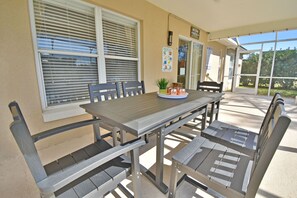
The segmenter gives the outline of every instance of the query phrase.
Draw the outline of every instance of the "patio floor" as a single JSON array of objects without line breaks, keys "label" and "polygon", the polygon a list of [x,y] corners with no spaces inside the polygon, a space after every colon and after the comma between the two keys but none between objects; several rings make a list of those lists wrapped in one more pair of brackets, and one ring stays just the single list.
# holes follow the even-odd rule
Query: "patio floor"
[{"label": "patio floor", "polygon": [[[297,120],[297,106],[292,99],[286,99],[286,111],[292,120],[291,124],[284,137],[263,179],[258,191],[257,197],[297,197],[297,173],[296,169],[297,165],[297,140],[296,136]],[[256,96],[230,93],[226,93],[221,104],[219,120],[245,128],[253,131],[258,132],[260,126],[270,102],[271,97]],[[88,134],[79,138],[74,138],[62,144],[58,144],[39,151],[42,161],[45,164],[69,151],[69,152],[78,146],[82,146],[85,143],[93,140],[92,134]],[[173,134],[166,137],[165,144],[164,177],[165,183],[168,184],[170,179],[170,174],[171,158],[175,152],[185,146],[189,140]],[[8,197],[39,197],[38,190],[34,183],[33,179],[25,179],[16,183],[23,184],[18,186],[17,190],[9,190],[10,186],[15,181],[6,181],[7,187],[1,196]],[[141,155],[140,160],[143,165],[151,170],[155,171],[155,153],[156,149],[154,145],[154,136],[152,136],[146,152]],[[210,196],[190,184],[183,182],[177,192],[177,197],[206,197]],[[144,198],[157,198],[168,197],[162,193],[144,177],[142,177],[142,190]],[[116,189],[115,191],[107,195],[107,197],[123,197],[124,195]],[[129,179],[123,181],[123,184],[131,188],[132,186]],[[9,170],[5,170],[5,172],[0,174],[11,174]],[[7,176],[6,178],[15,178]]]}]

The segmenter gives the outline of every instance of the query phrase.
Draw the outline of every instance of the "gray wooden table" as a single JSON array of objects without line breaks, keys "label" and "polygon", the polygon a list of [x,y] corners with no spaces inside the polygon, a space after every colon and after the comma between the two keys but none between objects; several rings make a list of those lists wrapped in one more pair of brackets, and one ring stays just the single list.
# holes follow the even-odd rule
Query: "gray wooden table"
[{"label": "gray wooden table", "polygon": [[[154,183],[163,193],[167,193],[168,187],[163,182],[163,168],[164,146],[164,139],[167,134],[178,128],[197,116],[206,113],[205,109],[208,104],[221,98],[223,94],[221,93],[214,93],[192,90],[186,90],[189,94],[187,98],[183,99],[166,99],[158,97],[156,92],[129,97],[106,101],[81,105],[88,113],[101,119],[102,121],[126,131],[138,137],[154,132],[158,133],[157,134],[156,173],[154,174],[147,170],[143,171],[144,175]],[[205,119],[203,123],[205,127]]]}]

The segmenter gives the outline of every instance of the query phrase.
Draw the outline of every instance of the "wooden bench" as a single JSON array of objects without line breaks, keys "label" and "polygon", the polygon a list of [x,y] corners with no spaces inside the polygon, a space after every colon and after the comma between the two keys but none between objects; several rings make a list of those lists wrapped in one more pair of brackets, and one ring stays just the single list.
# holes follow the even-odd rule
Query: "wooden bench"
[{"label": "wooden bench", "polygon": [[[98,124],[99,120],[94,119],[71,124],[53,129],[31,136],[24,118],[17,103],[12,101],[9,106],[14,120],[10,127],[13,135],[22,153],[40,191],[41,197],[99,197],[103,196],[119,186],[128,197],[133,196],[119,183],[132,173],[133,190],[135,197],[141,197],[140,181],[139,152],[138,148],[146,143],[142,140],[138,139],[124,144],[113,147],[100,137],[93,143],[72,153],[43,166],[39,157],[35,146],[35,142],[54,135],[73,129],[89,125],[94,125]],[[131,159],[122,154],[130,152]]]},{"label": "wooden bench", "polygon": [[[233,141],[228,143],[228,138],[221,140],[225,145],[215,142],[203,137],[196,137],[185,147],[175,155],[173,156],[172,163],[169,197],[175,197],[177,180],[177,170],[192,177],[208,189],[211,189],[222,196],[229,197],[255,197],[261,181],[278,146],[291,121],[289,117],[287,117],[282,100],[278,95],[272,100],[274,101],[266,115],[260,130],[262,136],[257,140],[256,134],[225,123],[213,122],[206,130],[210,129],[212,130],[217,128],[231,130],[236,129],[241,137],[241,132],[250,135],[255,142],[255,147],[242,149]],[[250,151],[245,154],[244,150]]]}]

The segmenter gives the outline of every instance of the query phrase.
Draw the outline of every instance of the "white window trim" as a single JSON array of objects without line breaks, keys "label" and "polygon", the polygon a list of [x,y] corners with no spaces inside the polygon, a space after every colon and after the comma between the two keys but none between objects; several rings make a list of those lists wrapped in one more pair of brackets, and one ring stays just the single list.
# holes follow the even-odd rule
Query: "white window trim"
[{"label": "white window trim", "polygon": [[[138,70],[138,75],[137,77],[140,82],[141,76],[141,68],[140,63],[141,65],[140,48],[140,23],[139,21],[134,19],[127,16],[122,15],[118,13],[114,12],[104,8],[101,8],[102,11],[111,13],[113,14],[129,20],[134,22],[137,23],[137,54],[138,58],[134,58],[122,57],[121,58],[114,56],[106,55],[103,57],[108,58],[109,58],[125,60],[138,60],[137,64]],[[101,21],[101,26],[102,24],[102,19]],[[103,48],[101,49],[105,50]],[[104,50],[103,52],[104,55]]]},{"label": "white window trim", "polygon": [[89,100],[73,103],[67,104],[48,107],[46,103],[46,94],[43,75],[41,60],[39,53],[51,53],[60,54],[75,55],[93,57],[97,57],[99,83],[106,83],[106,76],[105,59],[112,56],[104,55],[103,37],[102,30],[102,10],[109,12],[120,17],[128,19],[137,23],[137,52],[138,58],[126,58],[112,57],[124,60],[137,60],[137,70],[138,72],[137,77],[139,81],[141,78],[141,70],[140,63],[141,65],[140,52],[140,22],[134,19],[120,14],[80,0],[72,0],[94,8],[95,13],[95,17],[97,50],[98,50],[97,54],[89,54],[73,52],[62,52],[55,50],[38,50],[37,40],[37,36],[35,24],[34,8],[33,4],[33,0],[28,0],[28,6],[32,36],[33,47],[35,60],[36,72],[41,103],[42,110],[42,114],[44,122],[48,122],[76,116],[86,114],[85,110],[79,107],[79,105],[89,103]]}]

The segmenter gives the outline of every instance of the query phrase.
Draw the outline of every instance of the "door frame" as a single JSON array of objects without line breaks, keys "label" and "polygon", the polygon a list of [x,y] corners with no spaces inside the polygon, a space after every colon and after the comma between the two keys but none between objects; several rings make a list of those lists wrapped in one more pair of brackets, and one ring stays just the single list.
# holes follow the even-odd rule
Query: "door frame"
[{"label": "door frame", "polygon": [[[232,87],[233,92],[242,93],[251,93],[255,95],[257,95],[258,86],[260,73],[262,57],[263,45],[262,45],[261,49],[249,50],[244,50],[240,48],[237,48],[236,53],[235,65],[234,72],[234,79]],[[238,66],[240,54],[246,54],[253,53],[255,52],[259,52],[259,58],[257,67],[257,71],[256,74],[238,74]],[[241,76],[255,76],[256,78],[255,87],[253,92],[248,92],[242,91],[245,89],[241,89],[241,91],[240,92],[240,88],[236,87],[237,81]]]},{"label": "door frame", "polygon": [[[190,49],[189,64],[185,65],[188,67],[186,71],[186,83],[185,87],[190,85],[191,83],[192,64],[192,60],[193,56],[192,51],[193,53],[193,45],[194,43],[198,43],[198,44],[202,45],[202,52],[201,65],[200,78],[199,80],[201,81],[203,69],[204,58],[204,50],[205,46],[204,43],[201,42],[195,39],[191,38],[181,35],[180,34],[178,38],[179,40],[183,40],[189,42],[190,42]],[[177,66],[177,71],[178,69],[178,65]],[[179,43],[178,46],[179,48]],[[178,64],[178,60],[177,63]]]}]

